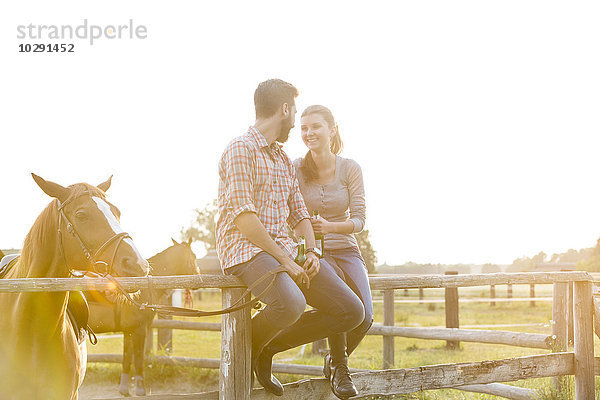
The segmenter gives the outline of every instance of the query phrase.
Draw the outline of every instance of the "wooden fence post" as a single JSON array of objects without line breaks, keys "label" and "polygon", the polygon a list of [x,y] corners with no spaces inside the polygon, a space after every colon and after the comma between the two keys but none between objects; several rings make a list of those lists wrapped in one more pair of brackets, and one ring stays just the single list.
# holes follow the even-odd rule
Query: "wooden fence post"
[{"label": "wooden fence post", "polygon": [[531,297],[530,303],[530,307],[535,307],[535,284],[530,284],[530,299]]},{"label": "wooden fence post", "polygon": [[[172,355],[173,351],[172,330],[170,329],[158,329],[157,342],[157,353],[164,351],[168,355]],[[171,315],[162,315],[158,314],[157,319],[171,320],[173,319]],[[172,294],[166,298],[166,304],[172,305]]]},{"label": "wooden fence post", "polygon": [[[233,399],[240,400],[249,400],[251,389],[251,315],[249,307],[242,310],[227,314],[223,314],[221,329],[221,353],[219,383],[219,400],[225,400]],[[243,288],[222,288],[222,307],[230,307],[244,292]],[[245,300],[249,300],[248,296]]]},{"label": "wooden fence post", "polygon": [[574,342],[575,364],[575,385],[576,399],[581,400],[594,399],[595,395],[594,372],[593,316],[592,295],[592,283],[588,281],[579,281],[574,283],[574,303],[573,307],[574,321]]},{"label": "wooden fence post", "polygon": [[[384,308],[383,313],[383,326],[394,326],[394,289],[387,289],[383,291],[383,304]],[[395,337],[389,335],[387,336],[383,336],[383,369],[392,369],[394,366],[394,341]]]},{"label": "wooden fence post", "polygon": [[[445,288],[445,306],[446,324],[446,328],[459,328],[459,316],[458,293],[458,288],[454,287]],[[460,341],[446,341],[446,349],[458,349],[460,346]],[[458,275],[458,271],[446,271],[444,275]]]},{"label": "wooden fence post", "polygon": [[568,312],[567,316],[568,330],[568,340],[570,344],[574,344],[574,327],[573,314],[574,294],[573,292],[574,282],[570,282],[568,289]]},{"label": "wooden fence post", "polygon": [[[552,333],[555,338],[555,345],[552,351],[555,352],[565,352],[568,348],[568,325],[567,321],[568,309],[568,289],[569,283],[563,282],[558,283],[554,283],[553,286]],[[562,376],[553,377],[553,384],[560,393],[567,383],[566,377]]]},{"label": "wooden fence post", "polygon": [[513,296],[513,288],[512,284],[507,284],[507,298],[512,298]]},{"label": "wooden fence post", "polygon": [[424,296],[424,290],[423,288],[419,288],[419,304],[423,304]]},{"label": "wooden fence post", "polygon": [[495,285],[490,285],[490,306],[494,306],[496,305],[495,298]]}]

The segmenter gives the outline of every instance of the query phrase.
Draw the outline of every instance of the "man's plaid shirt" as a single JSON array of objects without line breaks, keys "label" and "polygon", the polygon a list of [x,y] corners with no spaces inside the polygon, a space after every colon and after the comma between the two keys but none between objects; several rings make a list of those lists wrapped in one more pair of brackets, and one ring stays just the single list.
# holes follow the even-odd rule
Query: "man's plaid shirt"
[{"label": "man's plaid shirt", "polygon": [[241,233],[233,222],[236,217],[244,212],[254,212],[266,229],[271,238],[292,258],[297,254],[297,245],[288,235],[287,224],[294,228],[302,219],[310,217],[301,194],[294,166],[292,162],[277,142],[269,146],[264,136],[251,126],[247,134],[233,140],[224,151],[219,164],[219,177],[218,202],[219,216],[216,227],[217,243],[217,251],[223,270],[247,261],[263,250],[253,244]]}]

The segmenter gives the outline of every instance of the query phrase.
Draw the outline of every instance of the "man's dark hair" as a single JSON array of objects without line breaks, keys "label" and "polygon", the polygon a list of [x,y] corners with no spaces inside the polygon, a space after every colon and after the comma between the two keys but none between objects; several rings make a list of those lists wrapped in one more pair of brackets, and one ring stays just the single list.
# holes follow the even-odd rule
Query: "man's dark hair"
[{"label": "man's dark hair", "polygon": [[273,116],[281,105],[285,103],[291,106],[295,105],[295,97],[297,97],[299,93],[296,87],[291,84],[280,79],[269,79],[259,84],[254,93],[254,99],[256,114],[256,118],[267,118]]}]

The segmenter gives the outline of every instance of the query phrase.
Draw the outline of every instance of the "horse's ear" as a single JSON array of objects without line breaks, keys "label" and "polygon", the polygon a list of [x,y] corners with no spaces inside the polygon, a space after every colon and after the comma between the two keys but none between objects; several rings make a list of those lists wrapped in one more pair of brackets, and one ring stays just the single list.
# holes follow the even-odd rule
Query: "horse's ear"
[{"label": "horse's ear", "polygon": [[171,238],[172,241],[174,245],[179,245],[179,244],[175,239]]},{"label": "horse's ear", "polygon": [[105,192],[110,188],[113,175],[111,175],[106,181],[97,185],[97,188],[101,189],[104,193]]},{"label": "horse's ear", "polygon": [[34,180],[37,184],[45,193],[51,197],[59,199],[61,202],[67,199],[69,194],[69,189],[62,186],[56,183],[49,181],[47,181],[33,173],[31,173]]}]

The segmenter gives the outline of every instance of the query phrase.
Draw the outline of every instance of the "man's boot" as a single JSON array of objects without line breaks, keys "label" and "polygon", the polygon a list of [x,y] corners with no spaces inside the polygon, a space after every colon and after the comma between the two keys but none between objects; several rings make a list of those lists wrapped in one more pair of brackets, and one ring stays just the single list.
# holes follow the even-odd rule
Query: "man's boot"
[{"label": "man's boot", "polygon": [[263,350],[276,335],[280,332],[279,328],[273,326],[265,317],[261,311],[252,318],[252,352],[251,365],[252,371],[261,385],[268,391],[278,396],[283,395],[283,387],[279,381],[272,374],[271,365],[272,367],[272,355],[269,357],[262,356]]},{"label": "man's boot", "polygon": [[254,370],[256,377],[263,387],[269,392],[277,396],[282,396],[284,389],[282,385],[276,377],[272,373],[272,359],[275,354],[292,348],[292,346],[284,346],[271,342],[263,348],[257,359]]},{"label": "man's boot", "polygon": [[[276,377],[272,375],[272,359],[275,354],[288,350],[311,341],[322,339],[324,337],[312,332],[307,332],[307,330],[302,328],[301,324],[297,322],[296,324],[283,330],[270,341],[261,351],[256,360],[256,366],[254,370],[257,378],[266,390],[280,397],[283,393],[283,387]],[[311,311],[304,313],[300,318],[301,321],[313,312]]]}]

